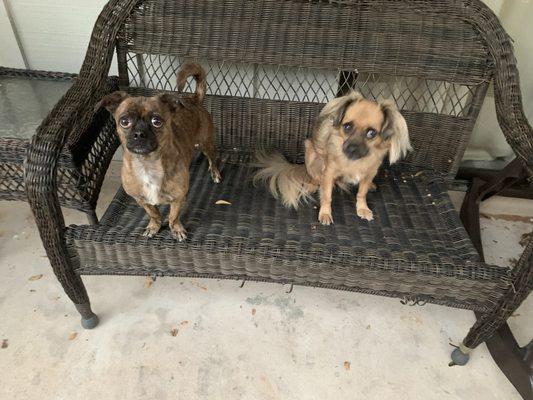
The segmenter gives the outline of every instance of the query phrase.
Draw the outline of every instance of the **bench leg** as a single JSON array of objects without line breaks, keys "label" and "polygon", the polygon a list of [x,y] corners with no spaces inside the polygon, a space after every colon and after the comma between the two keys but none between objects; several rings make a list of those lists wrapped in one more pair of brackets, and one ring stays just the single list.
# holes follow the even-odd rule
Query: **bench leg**
[{"label": "bench leg", "polygon": [[[501,370],[524,399],[533,399],[533,339],[525,347],[519,347],[507,323],[503,323],[503,325],[490,337],[484,340],[492,357]],[[479,316],[478,320],[465,340],[451,354],[452,361],[449,366],[458,365],[465,365],[469,360],[470,356],[469,354],[474,349],[464,344],[471,340],[479,338],[475,333],[471,334],[474,328],[479,329],[483,326],[483,316]],[[474,346],[475,342],[469,345]]]},{"label": "bench leg", "polygon": [[81,317],[81,324],[84,329],[93,329],[98,325],[99,321],[98,317],[92,310],[85,286],[80,276],[71,271],[68,272],[64,270],[60,272],[54,267],[54,271],[65,292],[74,304]]},{"label": "bench leg", "polygon": [[91,309],[89,302],[81,304],[75,304],[76,308],[81,316],[81,324],[84,329],[93,329],[98,325],[99,321],[98,317]]},{"label": "bench leg", "polygon": [[32,205],[32,210],[35,216],[35,220],[46,252],[54,273],[69,299],[73,302],[81,316],[81,323],[84,328],[91,329],[97,326],[98,322],[97,316],[92,312],[88,295],[84,283],[73,267],[71,258],[68,253],[66,244],[63,235],[65,227],[62,213],[58,201],[53,201],[42,205],[39,201]]},{"label": "bench leg", "polygon": [[499,304],[490,312],[483,314],[476,313],[477,320],[459,347],[452,352],[452,365],[465,365],[468,361],[470,351],[485,341],[494,360],[524,399],[533,399],[533,390],[531,377],[533,376],[533,340],[523,348],[519,347],[506,322],[511,315],[528,296],[533,286],[533,237],[527,246],[522,256],[513,270],[512,283]]}]

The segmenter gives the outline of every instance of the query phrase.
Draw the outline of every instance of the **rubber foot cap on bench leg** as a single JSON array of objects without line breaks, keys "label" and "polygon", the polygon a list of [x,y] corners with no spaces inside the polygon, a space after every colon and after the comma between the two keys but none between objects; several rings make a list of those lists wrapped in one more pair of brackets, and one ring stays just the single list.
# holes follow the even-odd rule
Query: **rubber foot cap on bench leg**
[{"label": "rubber foot cap on bench leg", "polygon": [[469,360],[470,356],[470,355],[466,353],[466,354],[462,352],[459,348],[457,348],[452,351],[451,355],[452,361],[450,364],[450,366],[454,365],[458,365],[462,366],[467,364]]},{"label": "rubber foot cap on bench leg", "polygon": [[86,319],[84,318],[81,319],[81,324],[84,329],[92,329],[96,327],[98,325],[99,321],[98,316],[95,314],[94,313],[91,317]]}]

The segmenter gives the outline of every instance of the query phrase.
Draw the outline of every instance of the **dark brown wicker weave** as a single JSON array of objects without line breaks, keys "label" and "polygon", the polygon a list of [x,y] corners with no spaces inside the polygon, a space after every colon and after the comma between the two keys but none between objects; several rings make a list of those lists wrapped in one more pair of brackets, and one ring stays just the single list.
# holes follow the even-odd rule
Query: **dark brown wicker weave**
[{"label": "dark brown wicker weave", "polygon": [[[95,123],[92,132],[89,128],[84,136],[71,135],[67,141],[67,145],[62,148],[57,168],[57,192],[60,204],[66,207],[78,210],[86,213],[91,223],[97,224],[95,209],[102,182],[109,163],[118,145],[113,122],[106,113],[101,113]],[[0,137],[0,200],[26,200],[23,166],[30,140],[10,137]],[[61,81],[72,81],[76,79],[76,75],[67,73],[16,69],[0,67],[0,78],[5,77],[10,78],[14,77],[32,80]],[[110,90],[118,88],[118,82],[116,78],[109,78],[106,83]],[[106,120],[106,125],[103,130],[100,124]]]},{"label": "dark brown wicker weave", "polygon": [[[475,310],[483,315],[463,341],[462,351],[476,347],[494,332],[532,290],[532,242],[513,270],[483,263],[461,224],[447,194],[447,183],[457,170],[489,83],[493,80],[498,117],[506,138],[530,172],[533,165],[533,133],[523,114],[516,64],[510,40],[492,12],[479,0],[356,0],[350,1],[208,0],[111,0],[96,23],[84,63],[76,83],[41,126],[31,144],[26,169],[27,191],[45,247],[56,275],[81,314],[84,327],[97,325],[80,274],[107,274],[192,276],[292,283],[398,297],[413,302],[429,302]],[[151,240],[140,235],[147,221],[145,213],[120,189],[98,226],[65,226],[57,198],[57,173],[64,144],[77,142],[107,134],[104,115],[93,113],[94,103],[110,90],[105,81],[115,48],[118,54],[120,87],[132,93],[146,95],[163,90],[175,91],[175,71],[186,58],[200,61],[208,70],[208,94],[206,104],[214,117],[222,162],[223,183],[214,187],[207,177],[205,163],[201,157],[193,166],[188,206],[182,219],[190,234],[185,244],[175,242],[166,228]],[[379,189],[367,198],[376,218],[372,223],[357,219],[352,196],[336,192],[333,207],[335,226],[325,227],[316,224],[317,212],[311,205],[296,212],[285,209],[262,188],[251,186],[249,160],[255,148],[277,148],[293,161],[303,160],[303,139],[311,133],[314,118],[326,101],[352,87],[369,97],[393,97],[408,121],[415,150],[404,165],[383,169],[377,181]],[[232,206],[215,206],[218,199],[228,200]]]}]

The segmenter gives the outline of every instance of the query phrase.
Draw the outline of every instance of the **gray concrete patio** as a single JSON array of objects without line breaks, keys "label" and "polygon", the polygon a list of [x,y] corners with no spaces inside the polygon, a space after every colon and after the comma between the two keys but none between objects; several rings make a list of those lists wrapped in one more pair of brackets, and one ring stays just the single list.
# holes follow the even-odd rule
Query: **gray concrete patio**
[{"label": "gray concrete patio", "polygon": [[[483,399],[520,399],[519,395],[494,363],[484,344],[477,349],[467,367],[448,367],[451,342],[461,341],[474,321],[474,313],[429,304],[423,307],[403,306],[398,300],[346,292],[297,287],[288,295],[286,286],[248,282],[242,289],[236,281],[165,278],[154,282],[144,277],[84,277],[95,310],[101,318],[100,326],[90,332],[81,329],[78,316],[53,274],[37,232],[27,203],[0,201],[0,392],[0,399],[161,399]],[[484,205],[483,231],[488,261],[505,266],[522,251],[519,241],[522,234],[533,230],[533,202],[496,197]],[[531,296],[508,322],[521,345],[533,337],[533,302]],[[114,163],[105,183],[99,206],[100,215],[119,184],[118,163]],[[65,210],[66,223],[85,223],[85,217],[81,213]],[[462,193],[452,193],[457,203]]]}]

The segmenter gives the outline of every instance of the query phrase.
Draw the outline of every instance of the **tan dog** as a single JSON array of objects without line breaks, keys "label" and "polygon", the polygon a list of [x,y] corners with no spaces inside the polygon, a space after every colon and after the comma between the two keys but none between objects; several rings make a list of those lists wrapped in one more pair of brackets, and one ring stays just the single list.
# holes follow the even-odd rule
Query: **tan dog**
[{"label": "tan dog", "polygon": [[404,157],[411,148],[409,140],[407,125],[403,117],[391,101],[377,102],[366,100],[358,92],[352,92],[347,95],[335,99],[327,103],[320,113],[312,138],[305,140],[305,165],[290,164],[280,153],[269,156],[262,154],[258,155],[258,166],[262,168],[256,173],[254,180],[268,180],[270,190],[276,198],[280,197],[285,206],[297,208],[300,203],[309,199],[310,195],[320,189],[320,202],[319,221],[325,225],[333,223],[331,207],[332,192],[335,184],[343,188],[348,184],[359,184],[355,209],[358,216],[369,221],[373,219],[373,212],[367,207],[366,196],[368,191],[375,188],[373,181],[382,162],[388,153],[391,165]]},{"label": "tan dog", "polygon": [[208,158],[212,178],[215,183],[220,182],[220,174],[215,164],[216,156],[213,133],[214,129],[211,116],[201,104],[205,93],[205,73],[199,64],[187,63],[179,71],[177,77],[179,91],[181,92],[189,76],[194,76],[196,83],[196,94],[187,97],[164,94],[153,97],[130,97],[126,92],[118,91],[107,95],[97,104],[96,108],[105,107],[115,118],[117,130],[124,152],[121,176],[124,190],[144,208],[151,219],[142,235],[152,237],[160,230],[162,222],[160,213],[157,206],[161,204],[170,204],[169,225],[173,237],[180,241],[186,239],[186,231],[180,221],[180,212],[185,202],[189,186],[189,167],[196,148],[200,149]]}]

